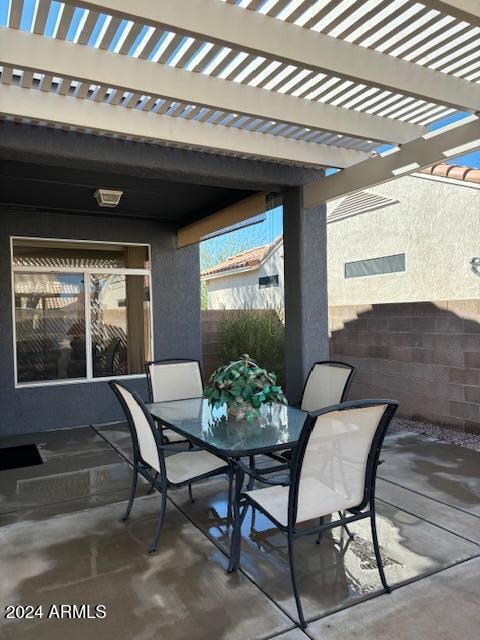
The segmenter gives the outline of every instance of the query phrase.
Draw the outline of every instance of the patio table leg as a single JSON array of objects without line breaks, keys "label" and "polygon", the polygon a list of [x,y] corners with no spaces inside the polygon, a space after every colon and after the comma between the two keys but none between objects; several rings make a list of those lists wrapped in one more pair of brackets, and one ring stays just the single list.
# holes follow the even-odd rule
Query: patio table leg
[{"label": "patio table leg", "polygon": [[240,548],[241,528],[242,520],[240,512],[240,497],[244,479],[244,473],[238,465],[235,465],[235,460],[232,461],[235,466],[234,475],[233,512],[233,524],[229,558],[229,562],[227,570],[230,574],[238,569],[239,561]]}]

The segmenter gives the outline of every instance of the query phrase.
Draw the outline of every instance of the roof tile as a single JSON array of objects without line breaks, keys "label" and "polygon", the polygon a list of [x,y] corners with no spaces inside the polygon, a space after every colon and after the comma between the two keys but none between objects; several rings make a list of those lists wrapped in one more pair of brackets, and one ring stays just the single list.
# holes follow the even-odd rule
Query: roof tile
[{"label": "roof tile", "polygon": [[237,254],[228,258],[228,259],[202,271],[201,276],[212,275],[221,272],[248,267],[255,267],[259,265],[270,249],[271,245],[267,244]]},{"label": "roof tile", "polygon": [[480,169],[456,165],[442,163],[440,164],[425,168],[420,170],[420,173],[424,173],[437,176],[446,177],[458,180],[462,180],[467,182],[480,183]]}]

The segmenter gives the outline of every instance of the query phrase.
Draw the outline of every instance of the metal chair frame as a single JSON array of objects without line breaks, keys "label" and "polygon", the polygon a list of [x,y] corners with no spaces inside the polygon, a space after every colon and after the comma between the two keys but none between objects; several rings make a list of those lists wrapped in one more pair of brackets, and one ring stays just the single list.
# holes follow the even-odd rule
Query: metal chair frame
[{"label": "metal chair frame", "polygon": [[[298,442],[293,452],[289,484],[265,478],[252,471],[244,464],[238,462],[242,472],[265,484],[289,486],[288,505],[288,525],[283,525],[246,493],[241,493],[237,497],[243,510],[236,521],[233,533],[231,571],[235,571],[240,567],[241,537],[241,526],[249,506],[260,511],[283,532],[287,534],[289,563],[292,585],[300,624],[303,629],[307,626],[303,611],[296,576],[294,549],[294,542],[300,537],[317,534],[317,543],[323,531],[342,526],[348,535],[352,536],[348,528],[349,524],[370,517],[371,532],[376,560],[381,582],[385,592],[390,593],[390,588],[386,580],[379,547],[375,515],[375,484],[380,452],[388,426],[398,406],[398,402],[386,399],[372,399],[370,400],[350,401],[331,406],[316,412],[308,414]],[[363,494],[363,498],[360,504],[347,510],[348,514],[338,512],[339,518],[325,523],[325,517],[320,517],[318,525],[298,529],[296,522],[301,470],[309,439],[318,416],[334,412],[381,405],[387,405],[375,432],[367,459]]]},{"label": "metal chair frame", "polygon": [[[227,474],[229,478],[227,518],[231,515],[233,472],[231,464],[227,459],[224,466],[204,474],[192,477],[179,483],[170,482],[167,477],[164,452],[186,452],[185,448],[178,447],[164,442],[164,438],[156,426],[153,418],[138,393],[130,390],[124,385],[115,381],[108,381],[119,401],[126,416],[132,440],[134,458],[132,465],[132,480],[128,502],[122,521],[128,520],[131,512],[136,493],[138,474],[144,477],[161,495],[161,507],[154,538],[147,552],[154,553],[157,548],[165,516],[167,494],[168,488],[176,488],[188,486],[190,498],[193,502],[191,491],[191,484],[219,475]],[[142,458],[133,417],[128,406],[117,387],[121,387],[130,393],[141,409],[153,434],[157,448],[160,469],[158,473]],[[195,447],[186,451],[200,451],[205,449],[199,447]]]}]

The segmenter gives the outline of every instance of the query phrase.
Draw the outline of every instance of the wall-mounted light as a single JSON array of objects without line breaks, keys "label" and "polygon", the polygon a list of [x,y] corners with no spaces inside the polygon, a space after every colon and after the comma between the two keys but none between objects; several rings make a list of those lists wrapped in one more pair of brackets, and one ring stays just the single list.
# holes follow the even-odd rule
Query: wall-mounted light
[{"label": "wall-mounted light", "polygon": [[472,272],[476,275],[480,277],[480,257],[473,257],[470,262]]},{"label": "wall-mounted light", "polygon": [[118,205],[123,194],[123,191],[112,190],[104,189],[97,189],[94,194],[97,204],[101,207],[113,208]]}]

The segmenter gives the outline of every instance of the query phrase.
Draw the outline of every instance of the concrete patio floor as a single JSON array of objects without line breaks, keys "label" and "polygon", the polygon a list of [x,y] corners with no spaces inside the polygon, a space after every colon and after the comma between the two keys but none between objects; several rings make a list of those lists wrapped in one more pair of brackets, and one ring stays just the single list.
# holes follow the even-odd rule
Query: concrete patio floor
[{"label": "concrete patio floor", "polygon": [[[281,640],[336,640],[344,637],[409,640],[452,639],[466,640],[478,638],[480,582],[480,454],[414,433],[392,432],[386,439],[378,484],[378,526],[387,579],[394,588],[390,596],[381,592],[368,526],[362,522],[353,527],[356,537],[349,545],[337,530],[325,535],[320,546],[310,537],[298,542],[297,561],[302,597],[309,626],[304,632],[298,629],[288,570],[285,539],[260,515],[245,518],[242,543],[242,570],[235,575],[225,574],[230,531],[226,518],[226,481],[220,478],[195,486],[196,501],[192,505],[185,490],[172,491],[159,550],[153,557],[146,554],[158,512],[158,495],[147,496],[142,484],[129,523],[119,522],[128,492],[130,443],[125,425],[117,424],[95,429],[89,427],[2,439],[0,447],[35,442],[45,464],[0,472],[0,601],[2,605],[0,636],[7,640],[100,638],[122,640],[178,639],[201,640],[247,640],[277,638]],[[36,618],[29,620],[6,620],[4,607],[8,605],[42,605],[45,615],[52,604],[105,604],[106,618],[94,620]]]}]

